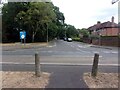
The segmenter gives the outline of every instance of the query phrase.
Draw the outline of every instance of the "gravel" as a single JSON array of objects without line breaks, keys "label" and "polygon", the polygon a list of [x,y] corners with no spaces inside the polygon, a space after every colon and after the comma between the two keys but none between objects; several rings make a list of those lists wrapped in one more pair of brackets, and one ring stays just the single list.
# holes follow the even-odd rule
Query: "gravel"
[{"label": "gravel", "polygon": [[36,77],[34,73],[35,72],[2,72],[2,88],[45,88],[49,82],[50,73],[42,72],[41,76],[40,77]]},{"label": "gravel", "polygon": [[90,89],[91,88],[118,88],[118,84],[119,80],[117,79],[120,79],[118,76],[118,73],[100,73],[100,71],[97,75],[97,77],[93,77],[92,78],[91,73],[84,73],[84,78],[83,76],[84,80]]}]

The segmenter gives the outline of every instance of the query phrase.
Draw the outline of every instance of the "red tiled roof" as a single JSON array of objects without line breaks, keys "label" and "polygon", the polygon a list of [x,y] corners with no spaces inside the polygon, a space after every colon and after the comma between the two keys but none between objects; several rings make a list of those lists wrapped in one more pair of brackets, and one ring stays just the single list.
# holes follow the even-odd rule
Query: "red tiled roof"
[{"label": "red tiled roof", "polygon": [[111,21],[108,21],[106,22],[98,24],[100,25],[96,24],[88,28],[88,30],[93,31],[91,30],[96,30],[104,28],[115,28],[113,27],[117,28],[116,27],[118,28],[118,24],[110,22]]},{"label": "red tiled roof", "polygon": [[89,26],[88,30],[95,30],[96,29],[96,25],[94,25],[90,27]]},{"label": "red tiled roof", "polygon": [[106,22],[105,22],[100,25],[100,28],[109,28],[118,27],[118,24],[110,22],[110,21]]}]

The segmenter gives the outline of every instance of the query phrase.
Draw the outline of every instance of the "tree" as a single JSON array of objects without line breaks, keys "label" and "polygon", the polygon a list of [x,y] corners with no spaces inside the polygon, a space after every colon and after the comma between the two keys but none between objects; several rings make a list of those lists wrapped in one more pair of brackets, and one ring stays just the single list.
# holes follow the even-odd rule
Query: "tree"
[{"label": "tree", "polygon": [[64,14],[61,12],[60,12],[58,7],[57,6],[53,6],[55,14],[56,14],[56,20],[55,24],[57,25],[57,37],[61,38],[64,37],[64,28],[65,24],[64,26],[65,22],[64,24],[65,19]]},{"label": "tree", "polygon": [[66,36],[69,37],[77,37],[78,36],[78,32],[75,27],[71,25],[67,25],[66,28]]},{"label": "tree", "polygon": [[57,19],[57,23],[65,24],[64,23],[65,18],[62,12],[60,12],[58,7],[56,6],[54,6],[54,11],[56,15]]},{"label": "tree", "polygon": [[[31,32],[32,40],[32,42],[34,42],[34,38],[38,31],[41,30],[41,31],[43,30],[47,30],[48,28],[48,24],[53,22],[56,18],[55,14],[52,9],[51,4],[43,2],[35,2],[33,3],[34,2],[30,3],[30,7],[26,12],[22,11],[20,11],[16,17],[16,20],[19,24],[20,26],[22,21],[23,25],[27,25],[28,26],[30,31],[28,32]],[[43,34],[45,34],[44,32]]]},{"label": "tree", "polygon": [[0,14],[0,43],[2,39],[2,16]]},{"label": "tree", "polygon": [[84,28],[81,28],[83,29],[79,29],[81,30],[79,31],[82,36],[85,37],[89,37],[90,34],[88,30]]},{"label": "tree", "polygon": [[[10,42],[15,42],[20,40],[19,37],[19,33],[22,29],[23,30],[27,32],[27,41],[31,41],[34,42],[34,39],[38,41],[38,40],[41,41],[50,40],[54,38],[59,36],[63,36],[64,34],[64,22],[65,18],[63,13],[58,10],[60,9],[52,4],[54,3],[46,2],[9,2],[5,4],[4,5],[2,9],[2,25],[3,25],[2,29],[4,34],[2,34],[3,40],[3,41]],[[49,37],[45,37],[49,35]]]},{"label": "tree", "polygon": [[23,10],[21,11],[26,11],[29,7],[29,2],[23,2],[25,3],[19,2],[20,3],[16,2],[7,2],[9,3],[5,3],[2,9],[2,32],[3,32],[2,36],[3,42],[12,42],[19,41],[19,33],[17,28],[17,24],[15,23],[14,18],[19,12],[19,11]]}]

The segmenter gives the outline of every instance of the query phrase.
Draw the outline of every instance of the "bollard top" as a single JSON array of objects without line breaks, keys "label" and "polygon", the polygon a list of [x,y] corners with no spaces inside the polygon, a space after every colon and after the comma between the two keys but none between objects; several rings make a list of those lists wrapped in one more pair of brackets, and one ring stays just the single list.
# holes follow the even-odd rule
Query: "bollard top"
[{"label": "bollard top", "polygon": [[35,52],[35,54],[40,54],[37,52]]},{"label": "bollard top", "polygon": [[99,55],[99,53],[95,53],[95,55]]}]

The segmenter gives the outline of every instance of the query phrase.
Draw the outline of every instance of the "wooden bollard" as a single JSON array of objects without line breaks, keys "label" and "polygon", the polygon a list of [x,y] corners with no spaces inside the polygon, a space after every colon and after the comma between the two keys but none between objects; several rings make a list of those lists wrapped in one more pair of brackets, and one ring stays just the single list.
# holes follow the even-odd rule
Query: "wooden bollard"
[{"label": "wooden bollard", "polygon": [[92,69],[91,75],[94,77],[96,77],[97,76],[98,68],[99,54],[95,53],[93,64]]},{"label": "wooden bollard", "polygon": [[41,72],[40,63],[39,57],[38,53],[35,53],[35,75],[38,77],[40,77]]}]

